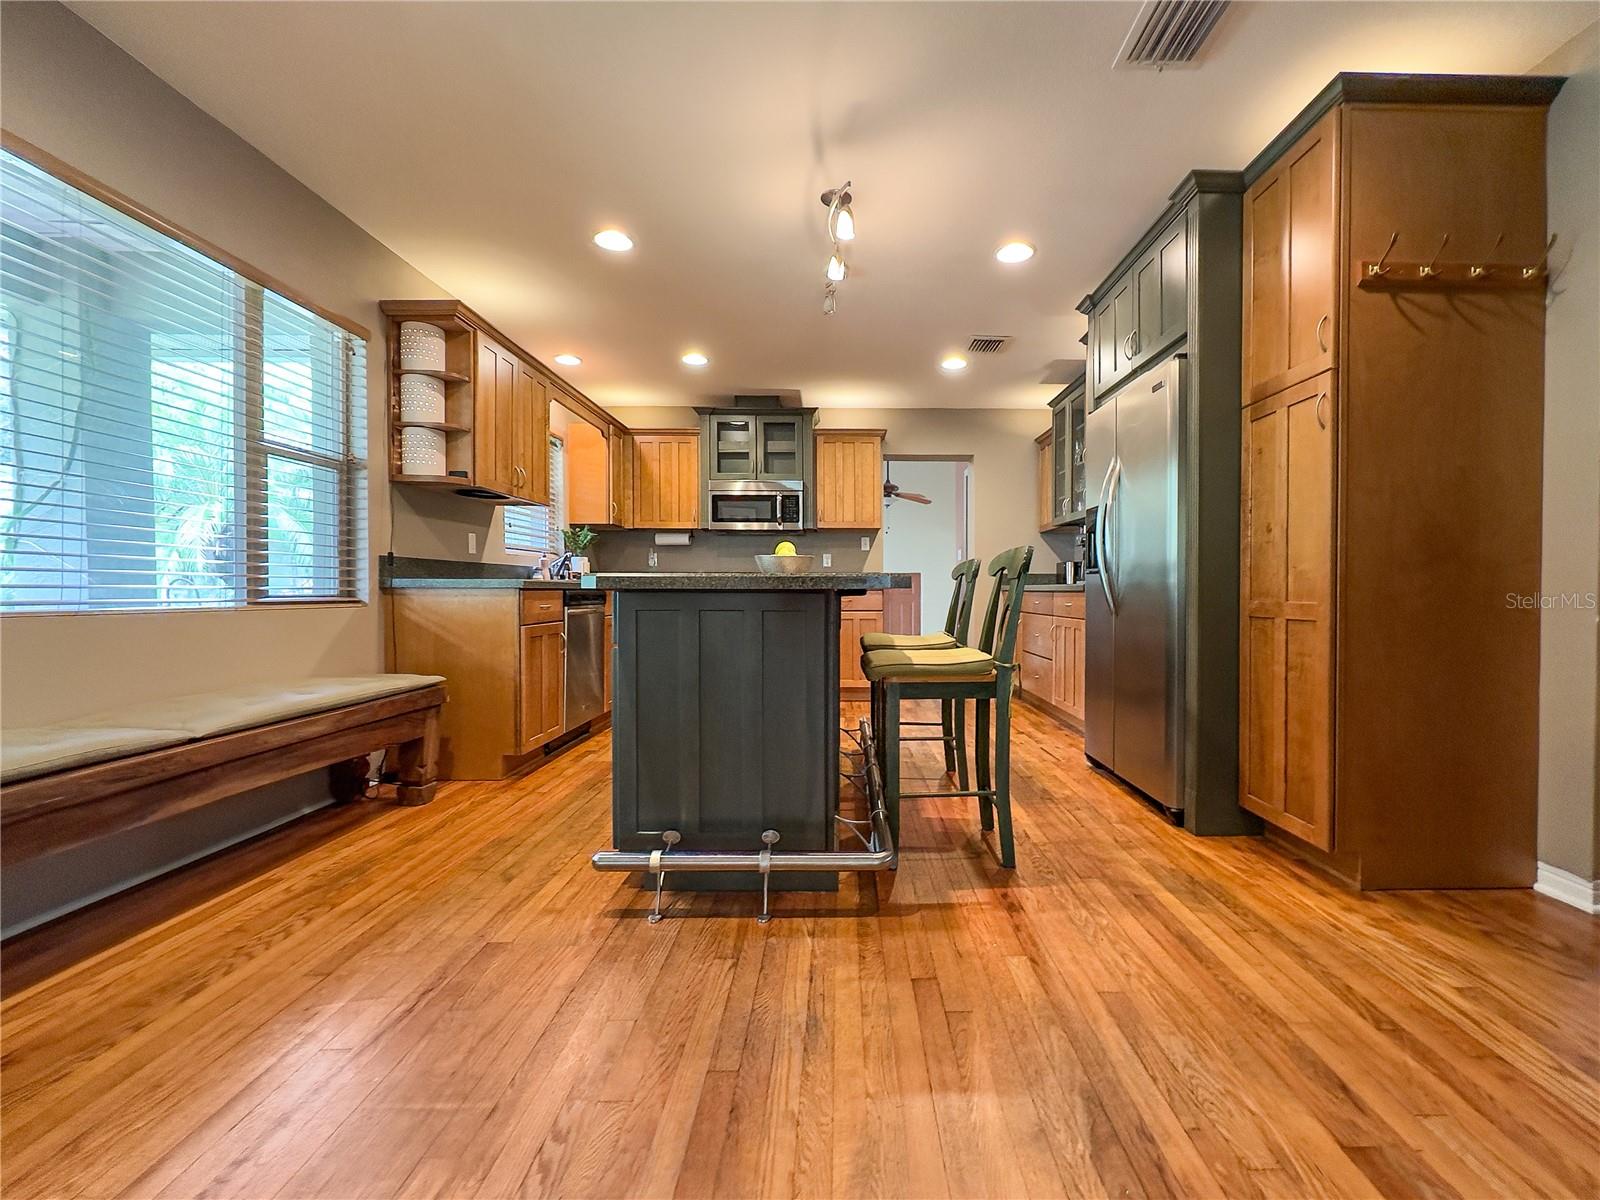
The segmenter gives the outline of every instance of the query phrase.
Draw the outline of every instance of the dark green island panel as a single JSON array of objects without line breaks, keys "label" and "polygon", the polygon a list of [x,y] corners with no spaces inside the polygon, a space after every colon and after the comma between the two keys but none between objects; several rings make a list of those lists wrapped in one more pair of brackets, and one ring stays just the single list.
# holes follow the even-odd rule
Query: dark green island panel
[{"label": "dark green island panel", "polygon": [[[839,782],[839,594],[910,585],[908,575],[828,574],[797,576],[650,573],[599,575],[595,586],[614,591],[615,655],[613,674],[613,847],[622,851],[666,850],[665,831],[678,832],[677,851],[761,851],[764,830],[779,833],[775,851],[820,851],[837,849],[836,822]],[[753,872],[668,872],[667,887],[700,890],[760,890],[760,876]],[[773,875],[773,889],[836,890],[837,874],[804,872]]]}]

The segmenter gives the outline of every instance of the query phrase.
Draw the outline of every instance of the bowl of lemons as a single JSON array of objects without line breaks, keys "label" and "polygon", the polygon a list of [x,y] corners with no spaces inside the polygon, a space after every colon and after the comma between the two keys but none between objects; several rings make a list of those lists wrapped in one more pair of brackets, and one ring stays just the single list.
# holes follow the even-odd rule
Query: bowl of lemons
[{"label": "bowl of lemons", "polygon": [[786,540],[779,542],[772,554],[759,554],[754,556],[760,572],[769,575],[799,575],[811,572],[815,562],[815,555],[797,553],[794,543]]}]

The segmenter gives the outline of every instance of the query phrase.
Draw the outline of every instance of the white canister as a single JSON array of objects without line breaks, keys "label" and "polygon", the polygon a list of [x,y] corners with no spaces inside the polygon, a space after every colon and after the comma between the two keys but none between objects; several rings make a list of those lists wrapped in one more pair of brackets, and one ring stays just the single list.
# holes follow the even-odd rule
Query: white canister
[{"label": "white canister", "polygon": [[446,434],[442,431],[416,427],[406,427],[401,430],[401,472],[405,475],[429,476],[440,477],[446,475]]},{"label": "white canister", "polygon": [[427,323],[407,321],[400,325],[400,366],[402,370],[425,371],[445,371],[445,330]]},{"label": "white canister", "polygon": [[588,557],[581,555],[574,555],[571,559],[571,569],[574,575],[588,574],[590,567]]},{"label": "white canister", "polygon": [[402,374],[400,378],[399,404],[401,422],[445,423],[445,387],[443,381],[432,376],[416,374]]}]

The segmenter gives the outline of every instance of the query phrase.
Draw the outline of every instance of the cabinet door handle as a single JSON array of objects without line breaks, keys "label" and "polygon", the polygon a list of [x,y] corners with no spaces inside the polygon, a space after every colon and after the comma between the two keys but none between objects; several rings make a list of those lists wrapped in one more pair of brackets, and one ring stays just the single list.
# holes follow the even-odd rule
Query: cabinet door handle
[{"label": "cabinet door handle", "polygon": [[1327,425],[1323,415],[1323,407],[1324,403],[1327,398],[1327,392],[1324,391],[1319,394],[1316,400],[1314,412],[1318,425],[1320,429],[1327,429]]},{"label": "cabinet door handle", "polygon": [[1324,338],[1324,330],[1330,319],[1329,314],[1324,314],[1319,320],[1316,327],[1316,335],[1320,351],[1324,353],[1328,351],[1329,347]]},{"label": "cabinet door handle", "polygon": [[1123,342],[1124,355],[1125,359],[1130,361],[1134,357],[1135,351],[1134,343],[1137,331],[1131,331],[1126,337]]}]

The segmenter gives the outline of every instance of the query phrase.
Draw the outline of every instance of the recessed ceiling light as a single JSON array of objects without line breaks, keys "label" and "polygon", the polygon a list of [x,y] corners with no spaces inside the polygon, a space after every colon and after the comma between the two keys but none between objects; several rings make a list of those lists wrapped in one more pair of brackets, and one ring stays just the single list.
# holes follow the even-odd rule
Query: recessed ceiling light
[{"label": "recessed ceiling light", "polygon": [[1033,245],[1024,241],[1010,241],[998,247],[995,256],[999,262],[1010,264],[1022,263],[1032,258],[1036,251]]},{"label": "recessed ceiling light", "polygon": [[623,231],[616,229],[605,229],[596,233],[593,239],[596,245],[605,250],[613,252],[625,252],[631,250],[634,246],[633,240]]},{"label": "recessed ceiling light", "polygon": [[951,354],[945,357],[939,364],[944,371],[955,373],[963,370],[968,366],[967,361],[963,356]]},{"label": "recessed ceiling light", "polygon": [[554,361],[558,364],[563,366],[574,367],[581,365],[582,361],[581,357],[571,354],[559,354],[554,357]]},{"label": "recessed ceiling light", "polygon": [[682,355],[681,362],[686,365],[692,367],[702,367],[708,364],[709,360],[705,354],[697,351],[692,351]]}]

